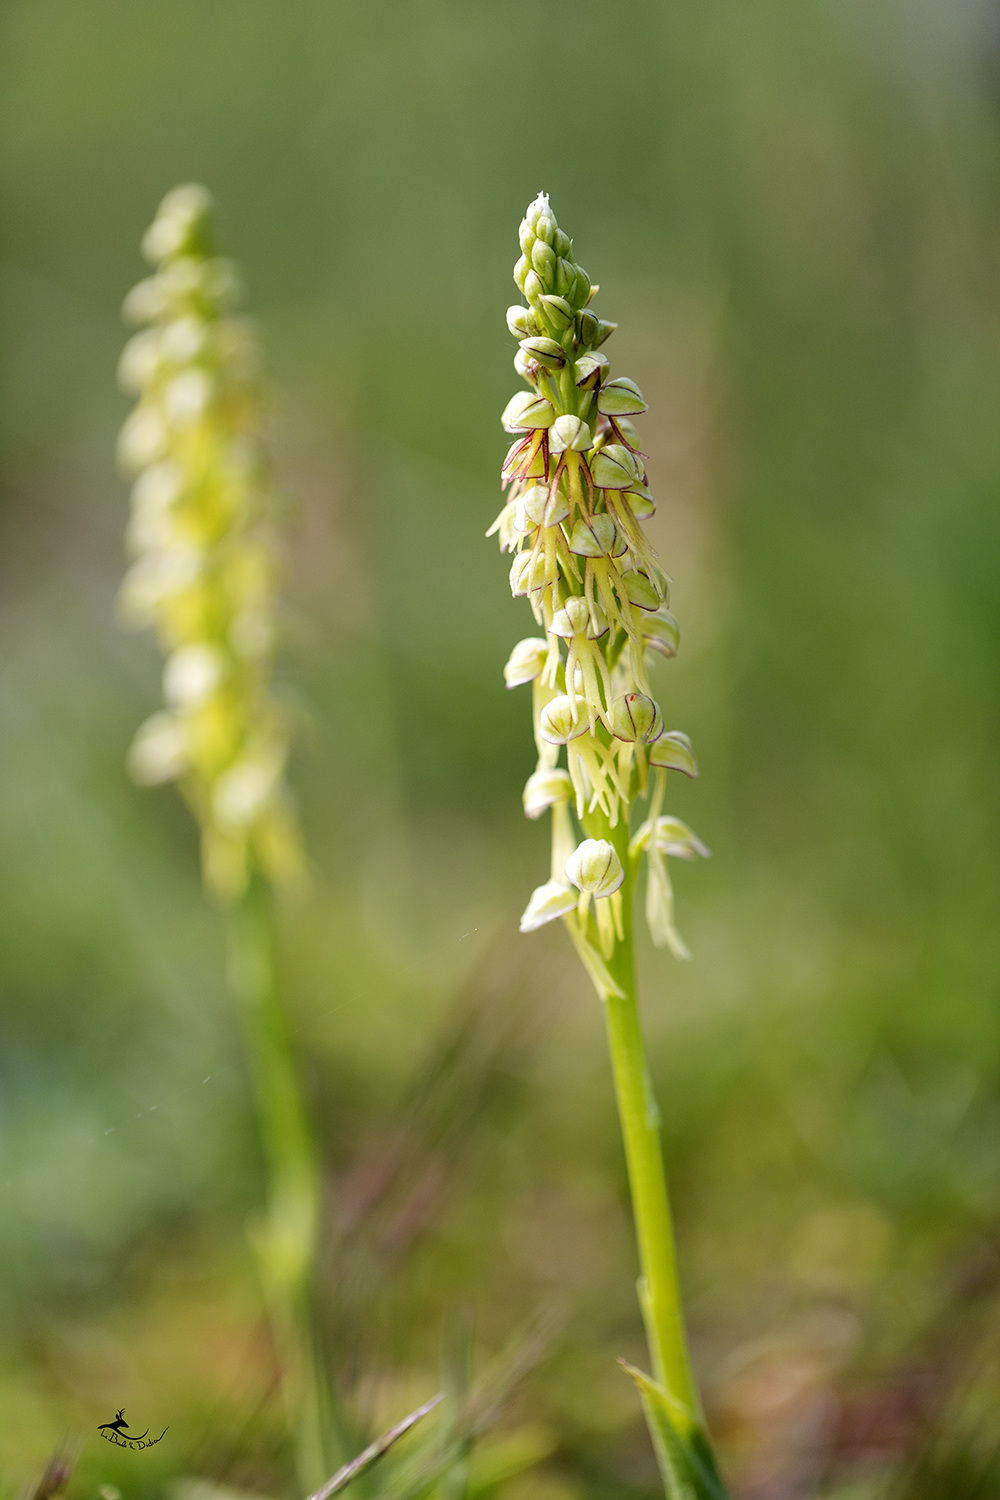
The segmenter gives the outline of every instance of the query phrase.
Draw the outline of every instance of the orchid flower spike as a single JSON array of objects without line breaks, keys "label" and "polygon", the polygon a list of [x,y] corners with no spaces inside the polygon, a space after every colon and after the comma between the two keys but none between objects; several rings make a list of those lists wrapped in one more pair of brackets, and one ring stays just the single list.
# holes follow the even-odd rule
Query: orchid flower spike
[{"label": "orchid flower spike", "polygon": [[277,525],[278,498],[263,443],[255,338],[246,320],[235,313],[239,281],[231,264],[212,253],[211,199],[203,187],[188,184],[166,195],[141,245],[154,271],[125,298],[124,316],[142,327],[127,344],[118,370],[122,387],[139,398],[118,439],[119,466],[134,480],[126,547],[134,559],[120,590],[120,612],[127,625],[154,628],[166,656],[163,689],[166,706],[141,725],[128,755],[131,774],[142,785],[177,780],[201,827],[204,877],[209,887],[228,901],[240,897],[255,870],[275,882],[295,878],[304,868],[300,840],[284,774],[289,738],[271,683],[281,551]]},{"label": "orchid flower spike", "polygon": [[[625,1366],[640,1385],[669,1500],[725,1500],[726,1492],[715,1464],[687,1351],[656,1107],[639,1023],[632,935],[635,883],[646,866],[645,914],[653,941],[682,959],[690,956],[676,927],[667,860],[707,858],[710,850],[686,824],[663,811],[668,771],[698,776],[694,749],[683,731],[667,730],[650,681],[651,660],[676,656],[680,632],[669,606],[668,581],[642,526],[655,509],[639,435],[631,420],[647,410],[636,381],[614,373],[603,348],[615,327],[592,310],[596,288],[580,264],[544,193],[526,210],[514,278],[524,301],[508,309],[507,324],[518,345],[514,368],[527,387],[510,398],[501,420],[512,441],[501,472],[508,499],[489,531],[511,555],[510,591],[528,600],[537,630],[514,646],[504,672],[509,689],[531,683],[537,766],[523,790],[524,813],[532,820],[551,815],[551,875],[531,894],[520,925],[528,933],[560,917],[604,1005],[641,1262],[640,1298],[655,1376]],[[648,814],[632,834],[632,803],[647,799]]]},{"label": "orchid flower spike", "polygon": [[519,231],[521,254],[513,274],[524,301],[508,309],[507,324],[518,344],[514,367],[528,387],[515,393],[503,411],[502,424],[513,440],[502,469],[508,500],[490,530],[512,555],[511,592],[528,598],[539,633],[517,644],[504,671],[508,688],[531,681],[538,766],[525,791],[525,812],[535,819],[551,807],[553,822],[553,875],[533,893],[521,925],[526,932],[562,916],[576,941],[606,956],[616,937],[601,899],[595,909],[574,900],[575,877],[566,873],[565,849],[587,849],[594,839],[579,841],[571,821],[574,814],[586,834],[595,818],[624,836],[625,857],[632,869],[648,864],[646,911],[653,942],[689,956],[676,930],[666,857],[708,853],[698,839],[685,845],[656,837],[628,838],[631,802],[652,792],[650,828],[661,824],[667,769],[698,775],[691,743],[681,731],[667,731],[649,683],[649,660],[676,655],[680,631],[669,609],[669,582],[641,525],[654,511],[639,434],[631,421],[648,407],[635,380],[613,373],[603,347],[616,326],[593,311],[594,287],[543,193],[530,205]]}]

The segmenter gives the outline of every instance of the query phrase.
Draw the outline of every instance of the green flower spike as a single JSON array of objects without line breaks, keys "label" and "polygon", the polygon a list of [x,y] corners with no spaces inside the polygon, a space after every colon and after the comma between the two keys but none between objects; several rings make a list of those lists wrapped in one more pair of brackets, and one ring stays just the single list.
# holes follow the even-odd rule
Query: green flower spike
[{"label": "green flower spike", "polygon": [[[658,1125],[638,1018],[633,961],[632,906],[639,869],[646,867],[646,916],[653,941],[681,958],[690,957],[676,929],[667,859],[707,857],[710,851],[684,823],[663,813],[668,770],[698,775],[692,744],[681,731],[667,731],[649,685],[648,658],[676,655],[680,635],[669,605],[668,581],[641,526],[654,509],[638,434],[630,418],[646,412],[647,404],[633,379],[612,374],[608,356],[597,352],[615,329],[589,307],[596,289],[576,259],[544,193],[538,196],[519,227],[521,252],[513,276],[528,305],[509,308],[506,323],[519,344],[514,367],[530,388],[513,395],[501,420],[514,439],[501,471],[509,497],[490,531],[512,555],[511,593],[527,597],[541,634],[518,643],[504,672],[509,688],[531,681],[538,764],[523,793],[527,817],[552,813],[551,878],[534,890],[520,923],[526,933],[560,917],[604,1005],[642,1266],[639,1290],[655,1377],[630,1369],[639,1385],[669,1500],[726,1500],[704,1425],[687,1352]],[[631,837],[631,806],[639,798],[650,798],[649,815]]]},{"label": "green flower spike", "polygon": [[122,469],[134,478],[127,546],[134,560],[121,589],[120,610],[127,624],[155,629],[166,656],[163,685],[166,704],[139,729],[128,757],[131,774],[143,785],[176,781],[200,824],[204,883],[226,906],[229,930],[229,981],[243,1011],[268,1177],[267,1206],[250,1227],[274,1332],[300,1490],[313,1490],[331,1473],[332,1451],[328,1389],[315,1345],[311,1307],[321,1202],[316,1157],[277,981],[269,884],[292,883],[303,876],[304,858],[284,776],[289,739],[271,683],[281,551],[276,524],[278,499],[262,441],[255,344],[247,322],[233,312],[238,286],[233,268],[212,253],[209,194],[193,184],[168,193],[142,243],[143,253],[156,269],[126,297],[125,317],[144,326],[127,344],[120,365],[121,382],[139,401],[120,434],[118,453]]},{"label": "green flower spike", "polygon": [[153,627],[167,656],[164,677],[165,708],[140,728],[128,759],[132,776],[145,785],[176,779],[201,826],[204,876],[209,887],[228,901],[242,896],[255,869],[275,882],[293,880],[304,867],[299,837],[284,780],[288,736],[270,684],[281,554],[275,522],[278,500],[262,445],[255,344],[247,321],[232,312],[238,286],[233,268],[210,253],[208,193],[190,185],[168,194],[142,244],[156,272],[133,289],[125,303],[125,317],[147,325],[125,347],[120,366],[121,384],[140,399],[119,436],[119,462],[135,480],[127,544],[135,560],[123,583],[119,605],[127,624]]}]

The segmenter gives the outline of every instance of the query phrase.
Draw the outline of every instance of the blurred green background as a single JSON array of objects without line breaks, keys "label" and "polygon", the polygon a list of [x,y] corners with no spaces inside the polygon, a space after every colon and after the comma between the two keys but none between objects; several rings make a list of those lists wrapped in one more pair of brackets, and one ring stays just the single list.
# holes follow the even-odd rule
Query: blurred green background
[{"label": "blurred green background", "polygon": [[[932,1429],[1000,1441],[1000,1016],[998,1012],[1000,406],[1000,13],[990,0],[631,0],[368,0],[6,0],[0,21],[2,395],[0,553],[0,975],[0,1476],[17,1496],[60,1441],[85,1442],[71,1494],[95,1500],[102,1481],[140,1498],[184,1474],[283,1492],[273,1360],[243,1226],[262,1189],[239,1027],[224,986],[220,922],[200,893],[194,827],[175,794],[130,787],[122,763],[133,729],[159,702],[159,654],[114,622],[127,494],[111,457],[127,404],[115,388],[122,295],[142,273],[137,241],[166,189],[196,179],[216,194],[223,248],[242,262],[273,385],[279,471],[298,504],[290,561],[285,674],[300,724],[294,774],[317,875],[312,893],[282,913],[286,989],[328,1170],[325,1336],[359,1422],[394,1418],[435,1385],[447,1319],[470,1322],[481,1365],[544,1312],[555,1331],[504,1420],[533,1428],[546,1463],[500,1488],[512,1500],[654,1495],[658,1482],[635,1398],[614,1357],[643,1358],[626,1190],[597,1003],[558,929],[518,938],[517,916],[547,867],[546,830],[522,819],[519,790],[533,763],[526,695],[504,693],[500,668],[531,620],[485,530],[499,508],[500,410],[517,385],[504,318],[523,207],[543,187],[620,328],[607,352],[651,402],[643,427],[659,509],[650,529],[674,582],[682,655],[655,670],[666,722],[693,735],[703,774],[672,799],[716,853],[678,876],[680,920],[696,962],[642,952],[644,1005],[663,1113],[696,1361],[735,1493],[743,1500],[875,1495]],[[172,1429],[154,1452],[119,1458],[93,1432],[123,1404],[132,1422]]]}]

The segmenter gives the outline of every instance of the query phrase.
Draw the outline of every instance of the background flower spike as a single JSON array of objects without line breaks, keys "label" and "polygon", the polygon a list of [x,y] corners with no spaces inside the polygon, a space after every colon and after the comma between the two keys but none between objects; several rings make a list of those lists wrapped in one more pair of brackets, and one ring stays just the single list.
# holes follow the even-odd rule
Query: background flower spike
[{"label": "background flower spike", "polygon": [[268,1306],[300,1487],[312,1490],[330,1473],[332,1452],[331,1394],[317,1350],[309,1311],[322,1203],[315,1149],[277,979],[271,885],[301,882],[306,864],[285,777],[289,731],[271,684],[283,553],[277,525],[281,503],[263,441],[255,340],[246,321],[232,312],[238,280],[230,264],[213,254],[210,194],[200,186],[186,185],[166,195],[141,245],[156,270],[125,299],[125,316],[147,325],[128,343],[120,365],[121,382],[139,399],[119,438],[119,464],[135,478],[126,547],[134,560],[120,591],[120,609],[126,624],[154,629],[166,655],[162,686],[167,705],[142,724],[129,751],[128,770],[144,785],[176,780],[200,827],[204,882],[227,910],[229,948],[228,979],[244,1018],[260,1132],[268,1167],[267,1202],[249,1229]]}]

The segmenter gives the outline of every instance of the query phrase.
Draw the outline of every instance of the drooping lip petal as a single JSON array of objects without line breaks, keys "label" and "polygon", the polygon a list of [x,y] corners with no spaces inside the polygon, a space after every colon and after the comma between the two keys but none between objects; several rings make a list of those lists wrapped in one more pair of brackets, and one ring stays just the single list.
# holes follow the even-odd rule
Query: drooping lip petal
[{"label": "drooping lip petal", "polygon": [[520,923],[520,931],[524,933],[536,930],[547,923],[567,914],[576,907],[578,900],[577,892],[570,886],[554,881],[550,881],[535,889],[523,914]]}]

